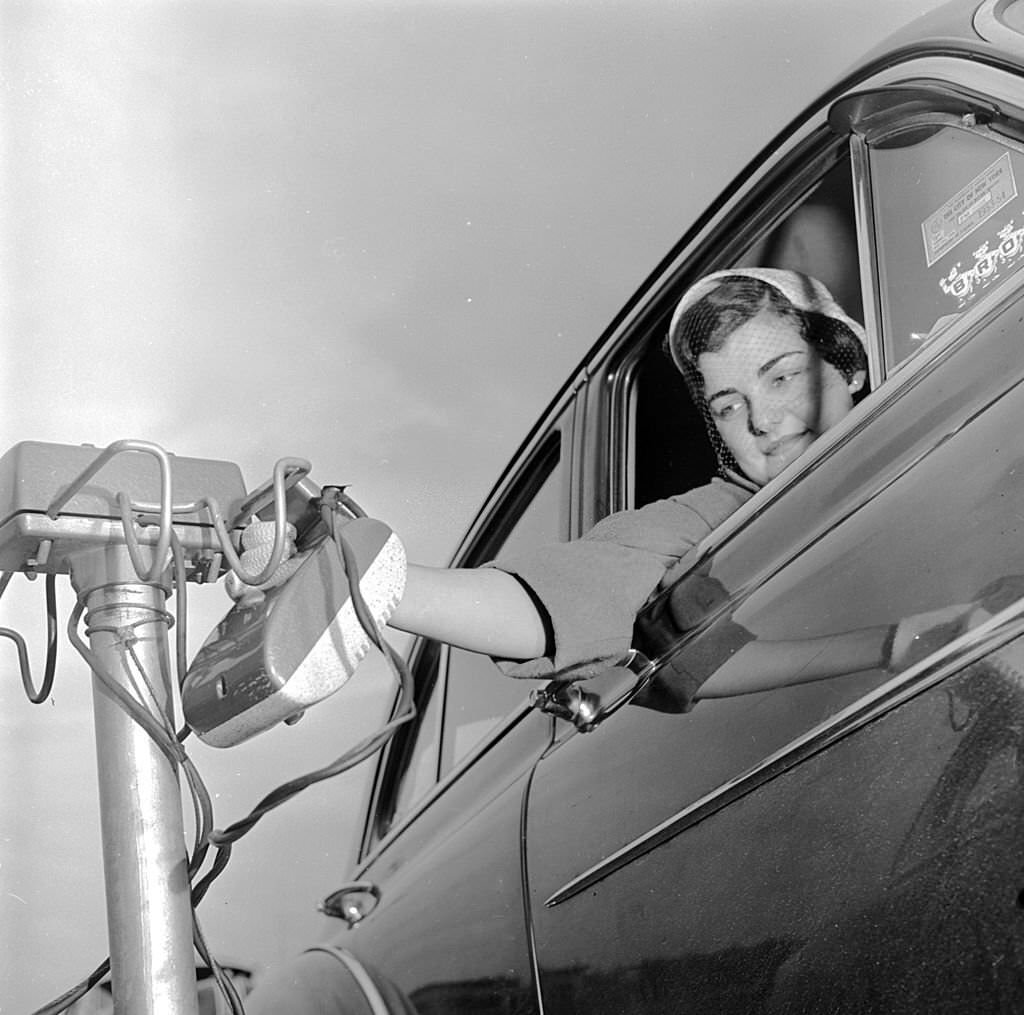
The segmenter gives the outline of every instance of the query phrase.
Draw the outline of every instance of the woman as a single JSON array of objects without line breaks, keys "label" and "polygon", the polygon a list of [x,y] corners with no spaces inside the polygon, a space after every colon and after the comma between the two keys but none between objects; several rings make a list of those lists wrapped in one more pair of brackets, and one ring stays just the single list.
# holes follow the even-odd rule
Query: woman
[{"label": "woman", "polygon": [[587,678],[623,657],[630,646],[636,615],[677,563],[758,489],[798,457],[819,436],[845,416],[865,389],[866,363],[861,327],[844,313],[821,283],[791,271],[762,268],[737,268],[708,275],[689,289],[675,309],[667,349],[705,415],[719,458],[721,475],[705,486],[643,508],[611,515],[578,540],[500,559],[481,569],[435,569],[409,565],[406,593],[389,621],[393,627],[492,655],[509,676]]},{"label": "woman", "polygon": [[[672,320],[667,348],[706,416],[719,456],[721,476],[685,494],[606,518],[580,539],[505,558],[478,569],[440,569],[409,565],[405,593],[390,619],[391,626],[494,656],[508,675],[586,678],[615,663],[630,648],[636,616],[652,594],[672,580],[674,567],[727,517],[848,413],[866,386],[866,362],[861,328],[840,309],[821,282],[787,271],[746,267],[708,275],[685,293]],[[672,711],[688,707],[695,698],[735,694],[867,669],[905,665],[917,650],[927,651],[953,636],[973,607],[957,606],[887,626],[792,642],[757,641],[736,624],[727,625],[726,644],[708,673],[671,672],[662,693]],[[314,949],[269,974],[246,1005],[251,1012],[355,1012],[368,1010],[364,998],[386,991],[403,1011],[401,993],[383,977],[366,972],[359,984],[352,979],[353,956],[338,949]]]}]

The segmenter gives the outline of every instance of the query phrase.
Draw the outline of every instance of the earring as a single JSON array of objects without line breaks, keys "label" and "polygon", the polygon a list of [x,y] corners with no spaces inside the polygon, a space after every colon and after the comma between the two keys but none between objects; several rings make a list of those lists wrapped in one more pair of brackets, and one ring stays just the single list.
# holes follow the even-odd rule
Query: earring
[{"label": "earring", "polygon": [[856,393],[861,390],[863,383],[862,379],[858,377],[849,382],[849,389],[851,393]]}]

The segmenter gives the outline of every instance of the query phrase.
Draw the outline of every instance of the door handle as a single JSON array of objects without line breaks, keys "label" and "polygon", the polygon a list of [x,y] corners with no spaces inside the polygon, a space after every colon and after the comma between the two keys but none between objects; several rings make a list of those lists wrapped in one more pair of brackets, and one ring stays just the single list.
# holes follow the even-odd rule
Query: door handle
[{"label": "door handle", "polygon": [[653,674],[653,664],[642,654],[633,649],[623,662],[584,682],[554,681],[531,693],[531,704],[539,710],[570,722],[581,732],[590,732],[630,701],[648,684]]}]

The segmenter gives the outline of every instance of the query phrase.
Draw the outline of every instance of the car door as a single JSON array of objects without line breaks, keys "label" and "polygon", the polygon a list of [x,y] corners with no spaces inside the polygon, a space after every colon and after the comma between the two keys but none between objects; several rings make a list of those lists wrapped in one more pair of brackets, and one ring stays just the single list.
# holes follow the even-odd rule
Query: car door
[{"label": "car door", "polygon": [[[650,607],[636,645],[653,660],[652,682],[640,697],[585,734],[563,721],[532,782],[527,818],[529,892],[544,1008],[561,1012],[1012,1011],[1024,1005],[1020,757],[1024,689],[1020,620],[999,611],[1024,591],[1024,461],[1019,438],[1024,422],[1024,359],[1019,351],[1024,308],[1015,238],[1021,153],[1013,122],[983,123],[981,86],[1019,92],[1015,78],[971,71],[972,89],[934,86],[939,70],[957,81],[958,62],[929,60],[916,84],[913,65],[894,70],[832,109],[832,125],[851,159],[864,313],[870,324],[873,393],[846,420],[713,535],[690,571],[717,590],[689,628],[668,624],[671,589]],[[891,673],[877,657],[844,676],[689,705],[673,694],[675,670],[713,670],[735,650],[737,630],[754,645],[886,628],[912,615],[922,617],[929,653],[909,669]],[[630,324],[633,339],[661,328],[681,276],[750,259],[760,264],[788,221],[803,230],[801,210],[824,181],[830,146],[810,122],[763,185],[736,199],[726,238],[686,252]],[[664,478],[640,475],[640,449],[620,439],[619,478],[610,499],[641,499]],[[644,370],[624,365],[622,434],[639,433]],[[992,623],[975,635],[926,616],[954,604],[970,604]],[[905,186],[912,166],[919,186]]]}]

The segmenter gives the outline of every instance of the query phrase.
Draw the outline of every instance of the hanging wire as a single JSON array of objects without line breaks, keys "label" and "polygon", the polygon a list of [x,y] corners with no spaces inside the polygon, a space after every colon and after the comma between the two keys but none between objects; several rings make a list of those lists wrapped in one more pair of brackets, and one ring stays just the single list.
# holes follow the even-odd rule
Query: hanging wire
[{"label": "hanging wire", "polygon": [[[217,501],[211,497],[202,501],[209,512],[225,558],[230,568],[245,585],[259,585],[269,580],[285,558],[287,550],[287,510],[286,497],[288,489],[296,484],[308,473],[309,463],[300,459],[280,459],[274,466],[272,483],[275,531],[272,551],[264,568],[257,573],[248,572],[233,546],[229,530]],[[233,519],[232,527],[239,523],[239,519]]]},{"label": "hanging wire", "polygon": [[180,690],[187,670],[187,633],[188,623],[187,600],[187,576],[183,548],[177,535],[172,532],[171,546],[172,560],[172,579],[176,603],[175,618],[175,660],[176,682]]},{"label": "hanging wire", "polygon": [[31,1015],[58,1015],[66,1010],[101,982],[110,973],[110,961],[108,957],[86,978],[78,984],[50,1002],[35,1010]]},{"label": "hanging wire", "polygon": [[121,440],[111,444],[56,497],[51,502],[45,514],[55,521],[63,509],[85,485],[94,476],[114,457],[125,452],[139,452],[151,455],[157,459],[160,477],[160,500],[156,509],[159,514],[159,527],[157,540],[150,567],[145,565],[131,515],[133,508],[125,494],[119,493],[116,498],[119,505],[126,546],[135,571],[143,582],[153,582],[163,573],[171,536],[173,506],[171,465],[167,452],[153,443],[135,440]]},{"label": "hanging wire", "polygon": [[206,963],[214,978],[216,985],[227,1002],[233,1015],[244,1015],[244,1007],[242,1001],[232,980],[225,972],[222,966],[213,958],[200,925],[196,911],[193,904],[193,940],[197,952]]},{"label": "hanging wire", "polygon": [[[124,495],[117,495],[130,556],[140,580],[148,584],[157,580],[142,564],[131,512],[159,513],[160,526],[152,572],[170,556],[173,589],[177,597],[175,616],[152,606],[147,617],[122,625],[96,623],[96,615],[116,608],[117,604],[106,604],[86,617],[86,634],[109,633],[115,638],[137,696],[133,695],[112,678],[97,655],[78,633],[86,604],[79,598],[68,619],[67,637],[103,687],[134,722],[141,727],[170,762],[185,775],[193,807],[194,839],[188,862],[195,949],[209,968],[233,1015],[244,1015],[244,1008],[235,985],[210,952],[198,920],[197,907],[230,860],[233,843],[249,831],[263,815],[313,785],[343,773],[377,752],[415,713],[413,680],[404,660],[384,639],[359,589],[357,561],[339,523],[339,516],[367,517],[361,507],[339,487],[330,488],[321,499],[320,515],[344,565],[355,615],[396,676],[400,691],[390,720],[329,765],[285,783],[263,798],[247,817],[221,832],[215,830],[211,796],[182,743],[192,732],[187,726],[176,732],[135,648],[138,627],[156,623],[175,628],[175,670],[179,691],[187,669],[187,574],[183,548],[171,525],[172,514],[208,510],[226,562],[246,584],[261,584],[274,574],[286,554],[287,490],[303,479],[310,467],[301,459],[282,459],[275,466],[271,488],[275,517],[274,548],[266,566],[256,575],[243,568],[217,502],[211,497],[180,507],[171,504],[169,462],[162,449],[133,440],[113,444],[48,507],[52,518],[111,457],[123,451],[144,451],[156,456],[161,466],[161,504],[131,504]],[[46,700],[51,692],[56,664],[57,632],[55,574],[46,575],[47,661],[43,681],[38,690],[32,682],[24,640],[17,632],[0,627],[0,635],[16,642],[25,691],[35,704]],[[110,973],[108,958],[79,984],[32,1014],[57,1015],[85,995]],[[0,575],[0,597],[6,589],[14,573]],[[213,848],[215,854],[207,872],[200,876]]]},{"label": "hanging wire", "polygon": [[[47,627],[47,640],[46,657],[43,680],[38,690],[34,685],[26,643],[20,633],[10,628],[0,628],[0,637],[13,641],[16,647],[23,687],[30,702],[34,704],[41,704],[49,699],[54,681],[57,658],[57,639],[56,578],[55,574],[47,574],[45,580],[45,596]],[[15,572],[5,572],[0,579],[0,598],[4,594]]]},{"label": "hanging wire", "polygon": [[[337,524],[337,504],[332,502],[322,505],[321,516],[340,555],[349,581],[349,590],[355,614],[368,635],[387,661],[399,684],[399,696],[392,718],[379,729],[328,765],[283,784],[264,797],[247,816],[224,830],[212,833],[211,840],[216,845],[233,843],[247,833],[266,814],[312,785],[334,777],[352,768],[380,749],[402,725],[406,724],[416,715],[412,677],[404,660],[383,638],[361,593],[358,580],[359,570],[352,548],[344,536],[344,528]],[[359,506],[337,487],[338,499],[358,517],[364,516]]]}]

